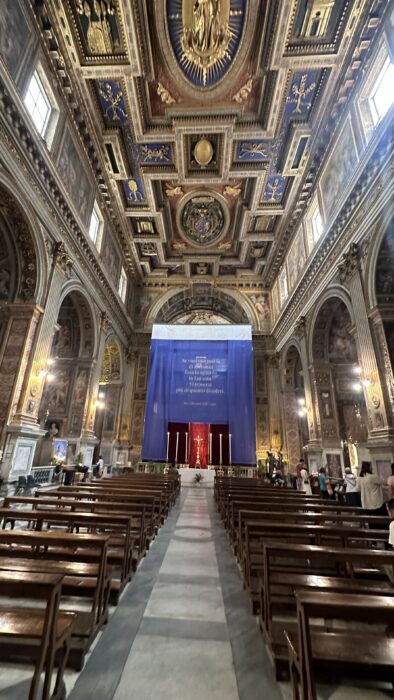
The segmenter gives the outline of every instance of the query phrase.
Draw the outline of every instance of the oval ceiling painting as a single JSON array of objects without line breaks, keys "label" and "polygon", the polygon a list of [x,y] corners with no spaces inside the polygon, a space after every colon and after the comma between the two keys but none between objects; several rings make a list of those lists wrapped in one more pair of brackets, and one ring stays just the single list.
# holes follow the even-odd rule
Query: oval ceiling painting
[{"label": "oval ceiling painting", "polygon": [[213,88],[227,71],[233,61],[239,46],[244,25],[246,10],[246,0],[167,0],[166,14],[170,39],[177,61],[187,79],[195,86],[199,88]]}]

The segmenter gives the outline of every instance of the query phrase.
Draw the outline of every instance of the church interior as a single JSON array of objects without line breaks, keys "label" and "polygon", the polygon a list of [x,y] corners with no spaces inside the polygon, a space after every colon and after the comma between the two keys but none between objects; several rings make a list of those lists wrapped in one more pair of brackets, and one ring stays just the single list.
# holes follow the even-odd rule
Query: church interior
[{"label": "church interior", "polygon": [[[0,9],[0,498],[0,698],[7,700],[85,700],[94,694],[97,700],[194,700],[203,694],[210,700],[377,700],[393,696],[394,550],[394,332],[394,0],[3,0]],[[171,356],[173,382],[187,381],[193,392],[212,393],[201,405],[164,392],[167,380],[153,369],[165,360],[154,352],[154,342]],[[201,345],[190,365],[193,341],[224,353],[201,366]],[[350,473],[360,501],[351,500]],[[376,488],[373,497],[364,490],[367,480]]]}]

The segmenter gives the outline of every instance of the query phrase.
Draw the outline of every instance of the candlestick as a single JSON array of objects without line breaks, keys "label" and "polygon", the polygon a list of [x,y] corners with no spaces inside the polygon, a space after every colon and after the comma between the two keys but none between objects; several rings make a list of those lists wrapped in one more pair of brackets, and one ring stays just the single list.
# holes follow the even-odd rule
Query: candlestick
[{"label": "candlestick", "polygon": [[221,467],[222,465],[222,434],[219,434],[219,438],[220,456],[220,460],[219,462]]},{"label": "candlestick", "polygon": [[176,440],[175,457],[175,462],[177,465],[178,459],[178,452],[179,436],[179,432],[177,432],[176,435]]},{"label": "candlestick", "polygon": [[185,464],[189,465],[188,464],[188,432],[186,432],[185,435]]},{"label": "candlestick", "polygon": [[171,433],[167,432],[167,446],[166,457],[166,461],[168,464],[169,456],[169,442],[170,434]]},{"label": "candlestick", "polygon": [[211,466],[212,462],[212,433],[210,433],[209,438],[209,463]]},{"label": "candlestick", "polygon": [[232,440],[232,436],[233,435],[229,434],[229,462],[230,468],[232,465],[232,452],[231,448]]}]

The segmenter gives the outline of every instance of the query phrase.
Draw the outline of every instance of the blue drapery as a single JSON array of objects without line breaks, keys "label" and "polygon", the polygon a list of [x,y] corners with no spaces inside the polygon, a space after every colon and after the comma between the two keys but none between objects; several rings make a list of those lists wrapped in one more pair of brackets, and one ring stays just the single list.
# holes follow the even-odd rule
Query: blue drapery
[{"label": "blue drapery", "polygon": [[228,424],[232,439],[232,462],[238,464],[256,464],[252,341],[248,340],[167,340],[153,339],[151,345],[150,371],[147,396],[142,453],[143,460],[165,460],[168,422]]}]

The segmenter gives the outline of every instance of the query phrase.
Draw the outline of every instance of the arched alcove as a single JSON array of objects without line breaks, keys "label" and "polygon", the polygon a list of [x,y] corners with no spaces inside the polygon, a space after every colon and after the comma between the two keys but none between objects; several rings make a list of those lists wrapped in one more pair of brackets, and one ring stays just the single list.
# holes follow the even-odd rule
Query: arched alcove
[{"label": "arched alcove", "polygon": [[[48,429],[47,438],[56,437],[67,440],[69,444],[68,459],[74,454],[83,426],[84,412],[90,381],[95,343],[94,321],[90,304],[82,292],[75,289],[65,295],[60,305],[50,358],[49,372],[46,378],[38,416]],[[40,463],[48,459],[48,449],[41,449]]]},{"label": "arched alcove", "polygon": [[341,297],[332,296],[325,299],[317,311],[312,331],[312,357],[316,396],[319,412],[321,435],[323,447],[339,449],[342,444],[353,443],[361,447],[365,445],[368,435],[366,406],[359,374],[357,345],[351,307],[349,307]]}]

